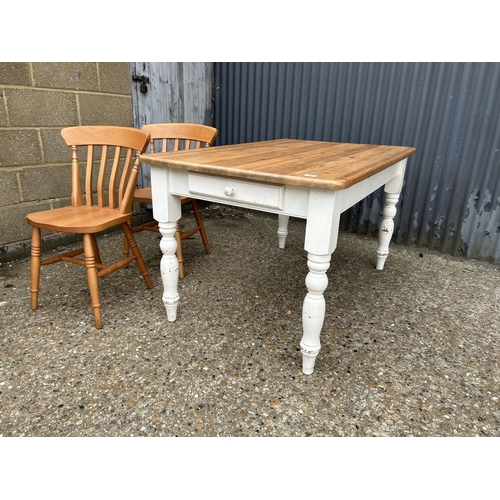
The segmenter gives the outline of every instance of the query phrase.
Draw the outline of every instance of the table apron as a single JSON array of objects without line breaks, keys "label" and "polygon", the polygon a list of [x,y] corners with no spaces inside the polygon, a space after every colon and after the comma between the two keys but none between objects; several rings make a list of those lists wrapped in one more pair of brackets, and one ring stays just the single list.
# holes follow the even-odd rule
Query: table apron
[{"label": "table apron", "polygon": [[[176,196],[185,196],[207,201],[260,211],[307,219],[308,215],[309,197],[312,188],[300,186],[268,183],[243,179],[234,179],[223,176],[205,175],[178,169],[169,169],[151,165],[151,176],[154,193],[154,178],[160,175],[163,180],[166,173],[168,188],[168,194]],[[406,159],[393,165],[346,189],[332,192],[337,193],[335,210],[339,215],[378,189],[397,177],[404,175]]]},{"label": "table apron", "polygon": [[403,160],[368,178],[356,184],[345,190],[343,190],[342,195],[340,211],[341,213],[348,209],[371,194],[381,187],[385,185],[390,181],[400,176],[402,184],[402,177],[405,171],[406,159]]}]

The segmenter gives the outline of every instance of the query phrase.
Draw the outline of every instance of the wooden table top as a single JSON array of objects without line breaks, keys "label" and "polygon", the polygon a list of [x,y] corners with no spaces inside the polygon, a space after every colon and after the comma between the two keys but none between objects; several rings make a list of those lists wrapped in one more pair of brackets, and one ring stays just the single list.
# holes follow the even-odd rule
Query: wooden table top
[{"label": "wooden table top", "polygon": [[163,153],[144,154],[141,158],[141,162],[153,165],[181,169],[194,172],[282,184],[295,185],[335,190],[345,189],[415,153],[414,147],[375,145],[284,139],[274,140]]}]

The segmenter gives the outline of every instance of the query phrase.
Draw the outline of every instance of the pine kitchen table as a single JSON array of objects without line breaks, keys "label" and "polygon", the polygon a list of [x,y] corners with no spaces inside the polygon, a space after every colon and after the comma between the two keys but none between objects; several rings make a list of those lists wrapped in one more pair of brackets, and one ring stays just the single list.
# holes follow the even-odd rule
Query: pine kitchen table
[{"label": "pine kitchen table", "polygon": [[316,358],[320,350],[320,335],[325,315],[325,302],[323,294],[328,284],[327,273],[332,255],[337,243],[340,217],[343,212],[382,186],[385,191],[385,202],[379,234],[376,269],[382,270],[389,251],[398,199],[402,188],[407,158],[416,151],[413,147],[359,144],[287,139],[273,140],[164,153],[143,154],[140,160],[151,167],[151,176],[153,216],[158,222],[161,235],[160,247],[163,255],[160,266],[164,290],[162,298],[166,309],[168,322],[176,321],[178,298],[178,262],[176,256],[176,225],[181,216],[180,196],[184,196],[278,214],[278,245],[284,249],[289,216],[306,219],[304,248],[308,254],[308,273],[305,280],[307,291],[303,305],[303,335],[300,343],[303,374],[312,374]]}]

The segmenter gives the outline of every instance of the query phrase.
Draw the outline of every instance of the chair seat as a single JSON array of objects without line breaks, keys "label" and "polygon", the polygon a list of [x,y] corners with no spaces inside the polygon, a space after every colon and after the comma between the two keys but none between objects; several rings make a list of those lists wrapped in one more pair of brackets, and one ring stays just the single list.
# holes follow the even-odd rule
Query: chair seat
[{"label": "chair seat", "polygon": [[147,187],[143,188],[136,188],[134,195],[134,201],[137,201],[147,203],[151,203],[152,199],[152,191],[151,187]]},{"label": "chair seat", "polygon": [[[135,190],[134,197],[134,201],[136,201],[146,203],[152,203],[152,191],[151,187],[147,187],[143,188],[138,188]],[[186,202],[191,200],[191,198],[181,196],[181,203],[186,203]]]},{"label": "chair seat", "polygon": [[79,234],[90,234],[99,232],[114,226],[123,222],[127,222],[132,216],[131,212],[119,215],[118,210],[107,207],[91,206],[84,205],[76,207],[70,206],[28,214],[26,217],[29,224],[44,229],[53,231],[68,232]]}]

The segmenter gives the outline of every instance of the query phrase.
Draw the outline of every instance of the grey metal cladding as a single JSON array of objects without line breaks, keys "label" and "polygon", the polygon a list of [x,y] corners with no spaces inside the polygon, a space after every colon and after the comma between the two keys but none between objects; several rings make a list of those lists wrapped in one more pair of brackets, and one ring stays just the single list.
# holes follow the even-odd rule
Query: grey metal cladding
[{"label": "grey metal cladding", "polygon": [[[214,65],[216,86],[215,125],[220,131],[216,143],[220,145],[286,137],[293,138],[363,143],[413,146],[418,150],[408,161],[406,178],[395,221],[394,242],[426,247],[446,253],[500,262],[500,63],[466,62],[358,62],[352,63],[314,62],[225,62]],[[379,190],[343,214],[340,229],[371,235],[377,231],[383,202],[383,190]]]}]

